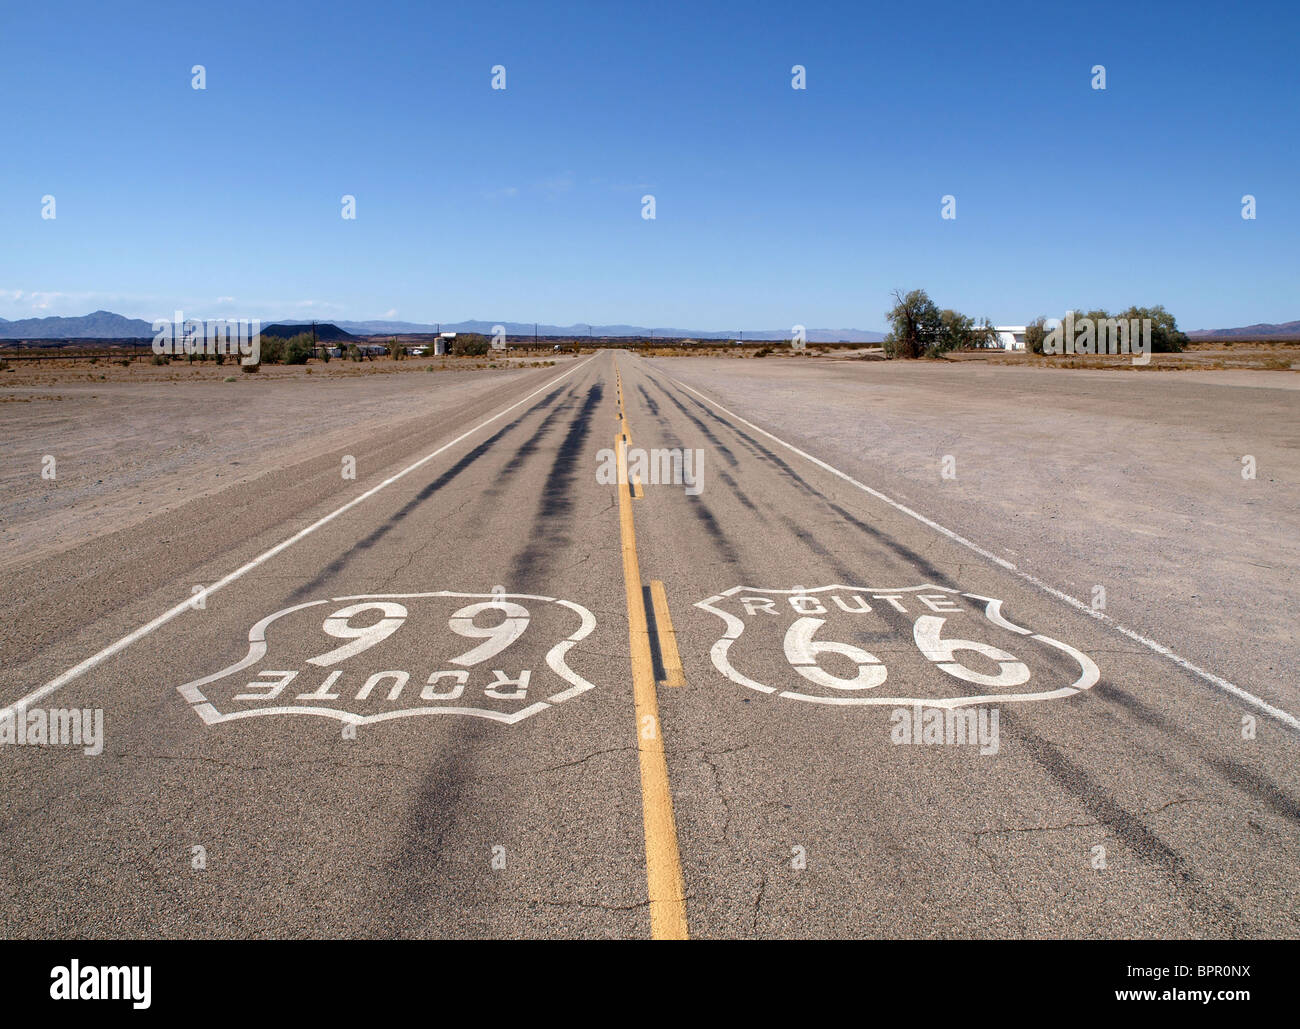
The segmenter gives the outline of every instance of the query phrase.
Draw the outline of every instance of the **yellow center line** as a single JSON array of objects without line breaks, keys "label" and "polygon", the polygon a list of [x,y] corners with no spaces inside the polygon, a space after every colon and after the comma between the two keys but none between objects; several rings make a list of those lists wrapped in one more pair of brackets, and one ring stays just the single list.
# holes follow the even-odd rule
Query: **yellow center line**
[{"label": "yellow center line", "polygon": [[631,497],[622,484],[627,482],[626,441],[615,437],[619,469],[619,509],[623,566],[629,624],[629,639],[642,792],[648,893],[652,939],[687,939],[684,882],[664,750],[648,628],[638,561]]},{"label": "yellow center line", "polygon": [[671,621],[665,589],[662,581],[652,580],[650,586],[661,656],[666,677],[662,684],[669,687],[683,687],[687,685],[677,646],[675,632]]},{"label": "yellow center line", "polygon": [[620,421],[620,432],[625,442],[630,446],[631,440],[627,424],[624,401],[621,384],[621,378],[616,370],[617,386],[618,417]]}]

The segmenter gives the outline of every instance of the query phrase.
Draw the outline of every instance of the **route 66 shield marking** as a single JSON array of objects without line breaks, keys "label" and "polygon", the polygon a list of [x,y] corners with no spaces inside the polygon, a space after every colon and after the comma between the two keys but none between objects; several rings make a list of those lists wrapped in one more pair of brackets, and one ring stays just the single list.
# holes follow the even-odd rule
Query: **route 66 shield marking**
[{"label": "route 66 shield marking", "polygon": [[904,706],[918,703],[942,709],[981,704],[1049,700],[1074,695],[1095,685],[1101,674],[1092,659],[1074,647],[1008,620],[1002,613],[1003,600],[927,584],[904,588],[875,588],[835,585],[814,588],[768,589],[737,586],[695,605],[722,618],[726,631],[710,650],[714,666],[730,680],[757,691],[819,704]]},{"label": "route 66 shield marking", "polygon": [[467,715],[512,724],[595,687],[566,664],[567,651],[594,631],[596,621],[590,610],[570,601],[535,595],[438,591],[412,594],[365,594],[314,601],[278,610],[255,623],[248,632],[249,654],[227,668],[177,688],[207,725],[268,715],[316,715],[358,725],[424,715]]}]

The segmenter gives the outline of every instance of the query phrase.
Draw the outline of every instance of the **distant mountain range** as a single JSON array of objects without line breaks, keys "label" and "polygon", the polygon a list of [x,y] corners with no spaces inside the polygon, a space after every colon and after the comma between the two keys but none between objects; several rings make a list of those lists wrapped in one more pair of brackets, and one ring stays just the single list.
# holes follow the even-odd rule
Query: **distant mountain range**
[{"label": "distant mountain range", "polygon": [[1186,333],[1191,338],[1228,338],[1251,339],[1282,338],[1300,338],[1300,320],[1283,323],[1261,323],[1244,327],[1208,330],[1197,330]]},{"label": "distant mountain range", "polygon": [[[431,333],[437,330],[491,335],[497,325],[502,325],[509,337],[540,336],[582,337],[648,337],[710,339],[736,339],[743,335],[746,340],[781,340],[790,338],[790,329],[709,331],[668,327],[647,327],[622,324],[592,325],[582,323],[565,326],[537,323],[498,322],[473,320],[436,325],[398,321],[371,320],[367,321],[337,321],[338,326],[352,333],[373,334]],[[878,342],[884,338],[882,333],[869,330],[847,329],[807,329],[807,341],[815,343],[840,342]]]},{"label": "distant mountain range", "polygon": [[[0,339],[153,338],[152,322],[100,310],[85,316],[32,318],[9,321],[0,317]],[[703,330],[625,325],[569,325],[537,324],[536,333],[540,336],[582,337],[647,337],[713,339],[777,340],[790,338],[790,329],[709,331]],[[430,333],[438,330],[492,334],[495,325],[502,324],[509,337],[533,336],[534,324],[471,320],[438,325],[389,320],[316,322],[320,338],[343,339],[350,335]],[[1300,320],[1277,324],[1265,323],[1235,328],[1189,331],[1192,339],[1213,338],[1263,339],[1274,338],[1300,338]],[[808,329],[806,335],[809,343],[851,342],[874,343],[884,339],[880,331],[852,329]],[[263,321],[263,334],[288,336],[311,329],[311,324],[295,321],[271,322]],[[337,327],[340,335],[323,335]]]},{"label": "distant mountain range", "polygon": [[0,338],[14,339],[109,338],[152,338],[154,333],[150,322],[138,319],[130,319],[114,313],[101,310],[82,317],[58,317],[30,318],[11,321],[0,318]]},{"label": "distant mountain range", "polygon": [[[50,317],[13,320],[0,319],[0,339],[153,338],[154,332],[150,321],[129,318],[103,310],[81,317]],[[473,320],[438,324],[386,320],[317,322],[317,334],[325,339],[322,330],[325,325],[335,326],[345,334],[362,335],[417,333],[426,334],[437,331],[470,332],[491,335],[496,325],[502,324],[510,337],[533,336],[534,323],[499,322]],[[711,331],[620,325],[592,325],[580,324],[565,326],[538,324],[535,331],[540,336],[650,337],[712,339],[734,339],[742,335],[741,330]],[[808,329],[808,342],[879,342],[883,337],[882,333],[853,329]],[[311,324],[288,320],[273,322],[263,320],[262,331],[266,335],[288,336],[311,329]],[[789,329],[761,331],[745,329],[742,336],[748,340],[789,338]]]}]

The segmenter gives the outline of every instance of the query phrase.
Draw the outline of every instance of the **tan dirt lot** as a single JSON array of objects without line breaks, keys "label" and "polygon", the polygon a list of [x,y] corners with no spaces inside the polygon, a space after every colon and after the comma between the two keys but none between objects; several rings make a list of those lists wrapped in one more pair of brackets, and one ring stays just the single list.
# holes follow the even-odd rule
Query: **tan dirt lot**
[{"label": "tan dirt lot", "polygon": [[[442,406],[487,395],[528,368],[550,362],[514,361],[511,369],[489,368],[486,359],[409,360],[263,368],[259,374],[242,374],[235,368],[210,364],[155,366],[141,360],[126,366],[47,360],[0,373],[0,428],[5,444],[0,473],[0,569],[22,564],[130,526],[196,498],[257,477],[274,468],[342,447],[350,440],[390,432],[393,426]],[[55,458],[53,482],[41,476],[45,456]]]}]

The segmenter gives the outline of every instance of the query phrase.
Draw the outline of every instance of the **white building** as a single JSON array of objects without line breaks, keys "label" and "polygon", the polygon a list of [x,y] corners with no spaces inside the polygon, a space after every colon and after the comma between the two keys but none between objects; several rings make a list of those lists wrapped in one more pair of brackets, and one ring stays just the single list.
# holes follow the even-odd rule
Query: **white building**
[{"label": "white building", "polygon": [[1025,350],[1025,342],[1026,326],[993,326],[997,335],[998,345],[1005,350]]}]

